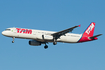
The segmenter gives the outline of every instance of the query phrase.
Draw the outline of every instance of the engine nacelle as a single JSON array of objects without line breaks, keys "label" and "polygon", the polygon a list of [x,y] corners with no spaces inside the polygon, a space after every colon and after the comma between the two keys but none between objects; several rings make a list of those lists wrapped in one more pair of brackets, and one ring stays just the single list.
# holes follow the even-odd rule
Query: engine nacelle
[{"label": "engine nacelle", "polygon": [[41,44],[42,43],[34,40],[30,40],[32,41],[29,41],[29,45],[36,46],[40,46]]}]

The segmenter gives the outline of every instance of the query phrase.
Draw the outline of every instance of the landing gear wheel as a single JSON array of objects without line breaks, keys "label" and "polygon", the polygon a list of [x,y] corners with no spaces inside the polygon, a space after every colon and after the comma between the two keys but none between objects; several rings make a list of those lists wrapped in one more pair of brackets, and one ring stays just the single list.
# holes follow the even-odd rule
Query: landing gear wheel
[{"label": "landing gear wheel", "polygon": [[14,43],[14,41],[11,42]]},{"label": "landing gear wheel", "polygon": [[45,45],[44,48],[47,49],[48,47],[49,46]]},{"label": "landing gear wheel", "polygon": [[53,45],[56,45],[57,43],[57,39],[54,38],[53,41]]},{"label": "landing gear wheel", "polygon": [[53,45],[56,45],[57,43],[58,42],[53,42]]}]

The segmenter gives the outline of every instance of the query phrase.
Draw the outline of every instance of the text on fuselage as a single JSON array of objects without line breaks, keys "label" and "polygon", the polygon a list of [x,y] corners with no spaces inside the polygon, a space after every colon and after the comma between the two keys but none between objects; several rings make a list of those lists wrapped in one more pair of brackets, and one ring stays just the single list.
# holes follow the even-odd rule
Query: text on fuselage
[{"label": "text on fuselage", "polygon": [[32,34],[32,30],[30,29],[26,29],[16,28],[18,34],[19,33],[30,34]]}]

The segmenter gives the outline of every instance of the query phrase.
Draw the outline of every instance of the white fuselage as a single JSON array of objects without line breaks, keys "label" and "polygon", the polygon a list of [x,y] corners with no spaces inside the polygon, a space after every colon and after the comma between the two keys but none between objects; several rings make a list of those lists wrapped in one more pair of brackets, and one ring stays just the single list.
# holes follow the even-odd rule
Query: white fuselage
[{"label": "white fuselage", "polygon": [[[6,30],[1,33],[4,35],[10,37],[20,38],[27,39],[31,39],[43,42],[53,42],[53,37],[50,35],[56,32],[50,31],[45,31],[41,30],[29,29],[22,28],[19,30],[18,30],[15,28],[7,28],[11,30]],[[62,35],[58,40],[57,38],[57,42],[71,43],[77,43],[80,39],[82,36],[82,34],[78,34],[68,33],[64,35]],[[24,33],[24,29],[25,31],[28,30],[32,30],[32,32],[30,32]],[[43,34],[44,37],[42,37]],[[23,30],[22,31],[22,29],[23,29]]]}]

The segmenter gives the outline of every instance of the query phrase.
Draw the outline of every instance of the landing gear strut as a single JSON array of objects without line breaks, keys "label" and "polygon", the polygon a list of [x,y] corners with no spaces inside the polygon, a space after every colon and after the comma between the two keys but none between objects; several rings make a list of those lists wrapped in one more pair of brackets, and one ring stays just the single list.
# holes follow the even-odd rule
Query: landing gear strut
[{"label": "landing gear strut", "polygon": [[54,45],[56,45],[57,44],[56,39],[54,39],[53,44]]},{"label": "landing gear strut", "polygon": [[13,36],[13,40],[12,43],[14,43],[15,36],[14,38]]}]

